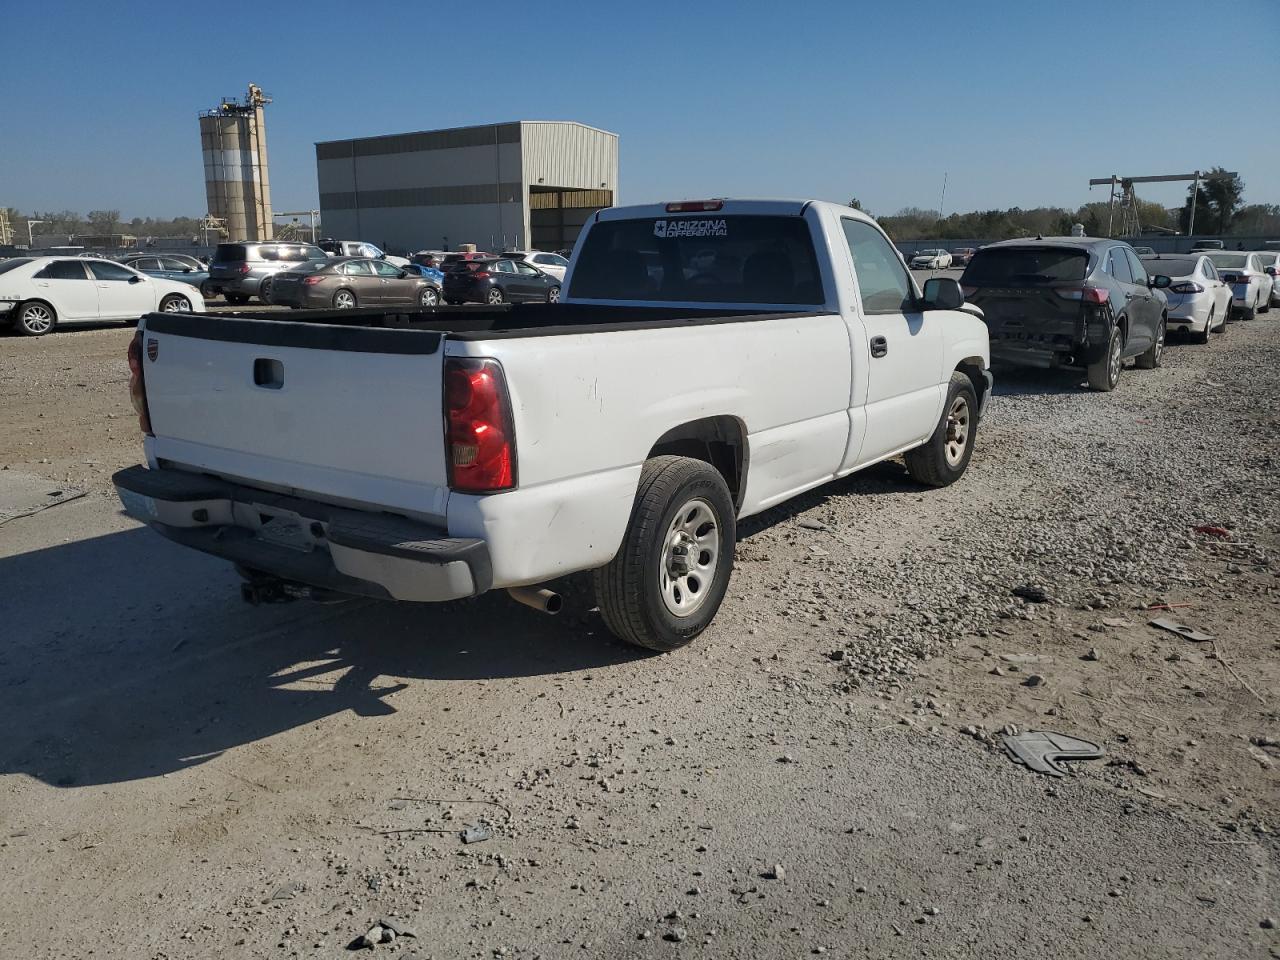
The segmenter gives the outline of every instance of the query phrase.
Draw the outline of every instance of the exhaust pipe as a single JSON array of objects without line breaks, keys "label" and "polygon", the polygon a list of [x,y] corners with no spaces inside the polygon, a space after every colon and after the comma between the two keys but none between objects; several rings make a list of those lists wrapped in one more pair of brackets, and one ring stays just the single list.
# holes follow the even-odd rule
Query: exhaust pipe
[{"label": "exhaust pipe", "polygon": [[524,586],[509,588],[507,591],[511,598],[522,604],[539,611],[551,615],[557,614],[562,610],[563,602],[561,595],[549,589]]}]

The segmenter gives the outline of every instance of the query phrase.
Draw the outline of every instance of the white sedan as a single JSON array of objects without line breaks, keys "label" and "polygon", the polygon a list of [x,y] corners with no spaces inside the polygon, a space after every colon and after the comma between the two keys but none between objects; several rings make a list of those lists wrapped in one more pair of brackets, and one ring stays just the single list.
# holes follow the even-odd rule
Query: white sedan
[{"label": "white sedan", "polygon": [[1222,251],[1209,251],[1207,254],[1217,268],[1222,279],[1233,287],[1233,305],[1243,320],[1251,320],[1259,313],[1266,313],[1270,308],[1271,295],[1274,285],[1273,278],[1265,272],[1259,254],[1248,252]]},{"label": "white sedan", "polygon": [[1163,254],[1144,256],[1140,258],[1150,276],[1169,276],[1173,282],[1164,291],[1167,302],[1168,329],[1183,330],[1193,334],[1198,343],[1207,343],[1213,331],[1221,332],[1225,329],[1232,303],[1232,288],[1221,279],[1210,257],[1201,251],[1187,254]]},{"label": "white sedan", "polygon": [[143,314],[154,311],[173,312],[203,311],[205,304],[200,292],[189,284],[148,276],[109,259],[44,257],[17,257],[0,261],[0,324],[8,323],[19,333],[29,336],[42,336],[61,323],[117,320],[136,322]]},{"label": "white sedan", "polygon": [[563,282],[569,263],[567,259],[556,254],[542,251],[514,251],[501,254],[505,258],[523,261]]},{"label": "white sedan", "polygon": [[910,258],[910,267],[914,269],[945,269],[951,267],[953,258],[951,254],[945,250],[939,249],[928,249],[919,251]]}]

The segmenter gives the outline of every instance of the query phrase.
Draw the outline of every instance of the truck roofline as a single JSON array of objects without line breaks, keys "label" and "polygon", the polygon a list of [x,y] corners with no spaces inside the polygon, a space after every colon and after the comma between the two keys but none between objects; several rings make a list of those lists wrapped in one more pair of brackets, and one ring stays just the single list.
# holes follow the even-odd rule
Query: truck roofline
[{"label": "truck roofline", "polygon": [[862,212],[841,204],[817,200],[753,198],[749,199],[725,198],[704,198],[720,200],[723,205],[718,211],[697,211],[669,212],[666,207],[671,204],[690,201],[672,200],[656,203],[628,206],[620,206],[602,209],[594,216],[597,222],[640,218],[683,217],[691,216],[712,217],[719,215],[766,215],[801,216],[809,206],[819,205],[835,207],[861,218],[867,216]]}]

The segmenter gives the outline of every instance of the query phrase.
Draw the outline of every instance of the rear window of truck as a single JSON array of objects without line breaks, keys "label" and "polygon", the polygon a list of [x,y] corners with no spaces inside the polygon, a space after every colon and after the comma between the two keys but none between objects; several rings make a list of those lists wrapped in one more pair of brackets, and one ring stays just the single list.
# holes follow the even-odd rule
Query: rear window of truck
[{"label": "rear window of truck", "polygon": [[1032,247],[981,250],[976,252],[960,279],[961,285],[980,286],[1012,286],[1079,281],[1084,280],[1088,262],[1088,252],[1078,248],[1062,248]]},{"label": "rear window of truck", "polygon": [[608,221],[595,224],[589,231],[574,268],[569,295],[581,299],[708,303],[741,303],[815,305],[826,302],[809,225],[799,216],[685,216],[674,214],[666,217]]},{"label": "rear window of truck", "polygon": [[242,262],[248,260],[248,252],[246,246],[239,244],[219,244],[215,251],[213,259],[216,262]]}]

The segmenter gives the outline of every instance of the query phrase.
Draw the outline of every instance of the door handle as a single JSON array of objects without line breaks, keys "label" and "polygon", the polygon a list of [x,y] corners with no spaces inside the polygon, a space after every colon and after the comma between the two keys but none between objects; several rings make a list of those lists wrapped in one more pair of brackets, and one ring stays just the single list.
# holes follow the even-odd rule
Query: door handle
[{"label": "door handle", "polygon": [[871,356],[874,358],[881,358],[887,355],[888,349],[887,338],[883,336],[876,336],[871,338],[870,342]]}]

